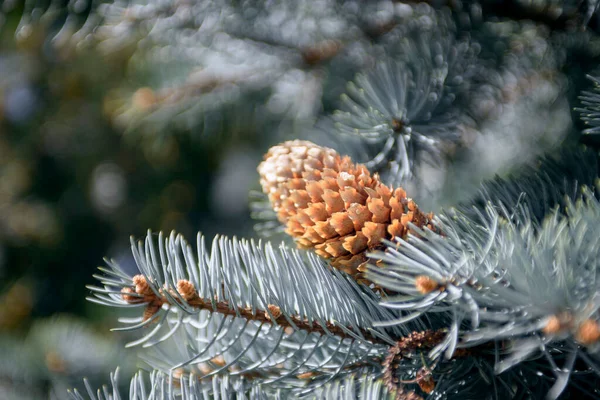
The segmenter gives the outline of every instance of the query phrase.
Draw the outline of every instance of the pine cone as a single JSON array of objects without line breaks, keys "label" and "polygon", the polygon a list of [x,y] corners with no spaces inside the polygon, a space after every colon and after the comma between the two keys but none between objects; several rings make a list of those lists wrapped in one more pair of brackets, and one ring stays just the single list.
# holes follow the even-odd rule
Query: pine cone
[{"label": "pine cone", "polygon": [[332,265],[352,275],[359,273],[359,266],[366,261],[366,252],[381,247],[381,239],[390,239],[396,236],[405,238],[409,231],[408,222],[420,227],[429,226],[433,215],[424,215],[401,187],[393,190],[380,182],[377,175],[372,176],[365,166],[353,163],[349,157],[342,157],[334,150],[306,141],[295,140],[286,142],[271,148],[258,168],[261,179],[261,184],[280,220],[286,227],[286,232],[295,238],[300,248],[313,248],[320,256],[332,260]]}]

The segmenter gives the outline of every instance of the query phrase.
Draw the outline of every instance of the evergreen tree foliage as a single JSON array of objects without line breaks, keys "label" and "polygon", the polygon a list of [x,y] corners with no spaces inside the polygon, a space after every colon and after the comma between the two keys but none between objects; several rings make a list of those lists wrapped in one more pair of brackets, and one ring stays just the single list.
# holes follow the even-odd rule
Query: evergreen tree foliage
[{"label": "evergreen tree foliage", "polygon": [[[193,165],[214,149],[220,156],[237,141],[266,154],[269,147],[302,138],[285,159],[259,168],[265,193],[251,192],[258,239],[197,234],[192,245],[180,234],[149,231],[144,239],[130,238],[133,264],[122,257],[106,258],[88,289],[88,300],[119,313],[119,326],[113,329],[139,357],[141,370],[133,373],[127,359],[114,353],[113,343],[85,332],[71,337],[77,323],[61,321],[34,329],[26,341],[0,341],[7,353],[25,352],[23,364],[0,363],[0,376],[19,383],[21,371],[49,384],[53,398],[68,385],[71,399],[325,398],[398,399],[535,399],[600,398],[600,188],[598,159],[600,119],[600,16],[596,0],[397,1],[368,2],[327,0],[294,2],[181,0],[25,1],[2,4],[3,23],[16,45],[52,55],[53,69],[93,56],[117,76],[89,79],[107,82],[101,100],[104,117],[123,142],[160,164],[188,160]],[[242,175],[246,165],[261,161],[236,154],[227,161],[258,190],[259,175]],[[37,345],[46,356],[44,369],[27,367]],[[15,189],[5,186],[17,194],[0,200],[11,211],[28,190]],[[17,235],[0,219],[0,239],[11,244]],[[129,171],[151,169],[152,162],[129,161]],[[116,368],[100,387],[98,372],[109,366]],[[161,197],[173,202],[186,191],[181,188]],[[113,219],[116,232],[138,228]],[[80,353],[85,347],[102,352],[102,358]],[[8,123],[23,127],[8,107]],[[154,176],[135,171],[137,182]],[[72,362],[86,380],[65,367]],[[351,269],[339,266],[349,259],[356,261]],[[240,223],[238,236],[251,236]],[[11,150],[8,166],[20,157]],[[39,392],[10,392],[35,397]],[[239,184],[225,180],[225,188]]]}]

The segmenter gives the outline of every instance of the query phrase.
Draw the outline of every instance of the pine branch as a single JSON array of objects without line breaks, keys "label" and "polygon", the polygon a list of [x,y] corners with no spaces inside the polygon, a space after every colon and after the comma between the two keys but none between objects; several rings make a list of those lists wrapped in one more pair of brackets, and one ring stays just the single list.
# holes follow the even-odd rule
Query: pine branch
[{"label": "pine branch", "polygon": [[[157,249],[150,233],[144,243],[131,244],[141,274],[132,278],[123,273],[119,266],[110,262],[110,269],[101,268],[105,275],[97,277],[105,286],[89,288],[95,292],[92,301],[115,307],[144,307],[144,317],[121,320],[128,325],[118,330],[133,330],[154,325],[144,336],[128,345],[142,345],[153,350],[154,356],[148,349],[144,360],[154,368],[164,371],[183,368],[183,372],[203,377],[226,373],[284,388],[293,384],[311,387],[321,385],[337,376],[350,374],[366,362],[372,370],[379,368],[379,363],[370,361],[388,344],[393,343],[392,336],[409,331],[409,326],[385,330],[372,327],[372,321],[378,318],[393,318],[398,314],[380,309],[377,295],[348,276],[328,267],[316,257],[282,247],[278,250],[251,242],[216,238],[209,257],[200,236],[198,240],[198,256],[194,256],[182,237],[172,234],[168,239],[159,234]],[[224,360],[214,368],[214,359]]]},{"label": "pine branch", "polygon": [[334,399],[339,399],[343,398],[354,399],[358,398],[368,400],[376,400],[388,398],[389,394],[382,382],[377,375],[361,374],[351,375],[340,382],[333,382],[318,390],[312,393],[313,398]]},{"label": "pine branch", "polygon": [[[354,13],[332,1],[316,4],[309,2],[282,3],[276,6],[260,0],[241,7],[234,2],[217,3],[209,2],[192,3],[172,0],[125,7],[118,3],[107,5],[104,10],[105,20],[94,36],[100,49],[110,55],[126,49],[135,51],[129,65],[150,78],[141,85],[142,93],[151,94],[140,100],[139,92],[116,95],[110,102],[117,105],[112,113],[115,122],[133,134],[143,133],[147,140],[177,129],[209,135],[219,130],[231,132],[235,129],[224,129],[218,124],[237,122],[244,128],[251,118],[258,125],[269,127],[273,117],[291,119],[314,118],[320,108],[322,88],[325,84],[320,66],[329,68],[328,62],[338,57],[345,68],[354,68],[365,60],[344,53],[345,43],[360,44],[369,54],[373,49],[357,28]],[[160,72],[161,65],[172,71],[167,81]],[[244,10],[246,6],[255,9],[251,19]],[[302,18],[314,20],[316,24],[304,24]],[[251,110],[242,104],[261,104]]]},{"label": "pine branch", "polygon": [[581,119],[588,127],[582,132],[587,135],[595,135],[600,133],[600,78],[589,75],[586,76],[593,84],[592,90],[583,91],[579,97],[582,107],[575,109],[581,113]]},{"label": "pine branch", "polygon": [[[199,297],[193,284],[187,280],[180,280],[176,282],[177,291],[172,291],[169,297],[165,295],[158,296],[152,291],[143,275],[137,275],[133,277],[131,287],[126,286],[121,290],[124,298],[129,304],[138,304],[143,303],[147,304],[143,319],[147,320],[153,317],[155,313],[165,305],[170,306],[183,306],[181,299],[188,305],[197,310],[206,310],[227,316],[231,316],[261,323],[275,324],[283,328],[301,329],[313,333],[317,333],[325,335],[333,335],[343,338],[355,338],[347,333],[352,329],[338,326],[331,322],[326,321],[324,326],[315,321],[309,321],[297,315],[284,316],[280,308],[274,304],[270,304],[264,309],[253,309],[249,307],[236,307],[228,302]],[[387,343],[381,337],[375,336],[368,330],[360,328],[360,333],[365,339],[375,343]],[[134,293],[144,296],[138,298]],[[175,300],[172,304],[169,299]]]},{"label": "pine branch", "polygon": [[2,31],[7,20],[12,16],[16,16],[20,18],[14,33],[16,41],[23,44],[42,44],[34,42],[46,39],[53,50],[59,50],[72,51],[74,47],[82,48],[91,44],[90,39],[92,33],[102,22],[102,17],[99,11],[103,0],[94,0],[83,2],[79,2],[68,0],[17,1],[5,2],[0,10],[0,31]]},{"label": "pine branch", "polygon": [[[461,140],[462,124],[464,120],[452,105],[452,101],[456,96],[455,91],[448,86],[454,72],[450,71],[446,60],[439,65],[432,65],[436,57],[426,48],[420,58],[418,52],[405,51],[412,56],[404,62],[398,62],[390,58],[387,62],[380,62],[370,73],[357,75],[355,82],[348,85],[348,94],[342,96],[343,109],[335,113],[333,117],[339,132],[347,135],[359,135],[367,146],[376,147],[375,154],[368,154],[369,161],[364,164],[371,170],[382,174],[384,180],[393,186],[404,183],[412,177],[419,157],[426,153],[439,163],[445,146],[453,146]],[[420,49],[427,45],[416,43],[415,48]],[[449,47],[455,44],[443,43]]]},{"label": "pine branch", "polygon": [[[131,71],[145,75],[131,96],[111,91],[109,114],[126,131],[165,136],[173,126],[189,132],[231,131],[220,124],[226,122],[244,126],[270,122],[314,120],[326,104],[323,88],[337,96],[335,84],[360,71],[342,99],[342,110],[333,115],[338,131],[364,145],[365,167],[309,142],[287,142],[271,151],[259,170],[275,216],[299,245],[320,255],[235,239],[216,238],[208,251],[200,235],[195,251],[179,236],[148,235],[145,241],[131,243],[139,274],[131,277],[111,260],[102,270],[92,301],[112,307],[138,308],[138,318],[123,318],[120,330],[141,333],[129,346],[143,346],[142,358],[153,370],[149,385],[140,373],[130,383],[130,398],[269,397],[319,396],[377,398],[390,395],[403,399],[467,397],[471,388],[503,398],[557,398],[567,387],[600,377],[600,264],[596,261],[600,246],[600,204],[588,188],[598,176],[597,154],[569,149],[568,163],[548,159],[521,176],[487,182],[474,200],[437,215],[423,213],[401,188],[386,187],[414,180],[426,160],[439,168],[469,144],[491,115],[499,118],[493,132],[518,149],[511,139],[531,136],[537,152],[539,133],[561,118],[543,123],[537,107],[552,115],[564,64],[559,46],[553,46],[543,25],[566,31],[585,28],[597,8],[593,2],[550,2],[562,6],[560,13],[543,1],[541,8],[518,1],[486,1],[466,7],[459,2],[429,2],[436,7],[379,2],[375,5],[334,1],[273,4],[259,0],[245,4],[170,0],[146,4],[111,3],[81,19],[74,3],[56,18],[44,8],[27,9],[17,36],[25,37],[35,15],[48,15],[49,27],[61,25],[54,40],[56,44],[95,41],[105,55],[125,54]],[[597,134],[600,98],[597,87],[582,94],[582,119],[591,127],[584,133]],[[89,398],[118,399],[116,372],[109,387],[95,391],[85,382]],[[452,19],[478,21],[480,10],[486,22],[480,31],[459,32]],[[480,44],[455,39],[464,36],[489,38],[492,56],[480,56]],[[517,108],[533,104],[533,113],[493,114],[503,106]],[[551,131],[549,143],[572,128],[568,121]],[[473,147],[484,158],[502,145]],[[538,26],[511,24],[520,20],[535,20]],[[60,370],[60,357],[46,361]],[[457,12],[453,16],[439,5],[444,3]],[[504,133],[519,124],[516,136]],[[364,266],[370,254],[375,265]],[[493,58],[493,69],[482,66]],[[85,398],[74,390],[72,399]],[[165,79],[162,66],[172,74]]]},{"label": "pine branch", "polygon": [[[406,392],[405,389],[398,379],[393,376],[398,363],[409,353],[419,349],[427,350],[437,346],[444,336],[444,332],[440,331],[433,332],[431,331],[416,332],[398,341],[395,345],[391,347],[383,364],[384,368],[383,379],[388,389],[391,393],[395,393],[395,400],[422,400],[423,398],[414,392]],[[416,378],[417,382],[421,388],[429,394],[435,385],[427,372],[425,372]]]},{"label": "pine branch", "polygon": [[[274,398],[285,398],[294,394],[289,391],[283,390],[274,391],[262,386],[250,384],[241,380],[218,376],[200,381],[196,376],[181,377],[177,384],[173,385],[171,378],[168,374],[157,372],[150,373],[148,377],[142,372],[137,373],[131,380],[129,387],[129,397],[122,397],[118,389],[119,385],[120,372],[118,368],[114,373],[110,374],[110,386],[105,386],[95,391],[86,379],[84,380],[85,392],[81,393],[77,388],[69,392],[69,399],[74,400],[120,400],[126,398],[133,400],[189,400],[201,398],[208,396],[231,398],[231,397],[257,399]],[[360,398],[366,400],[379,400],[387,396],[386,388],[376,375],[365,373],[358,373],[347,376],[342,380],[329,383],[310,392],[305,393],[301,398],[330,398],[334,399],[343,398]]]},{"label": "pine branch", "polygon": [[556,153],[549,154],[522,168],[518,172],[503,178],[499,177],[483,183],[478,193],[471,199],[457,206],[461,213],[468,215],[472,220],[477,220],[479,211],[484,209],[490,201],[501,213],[505,210],[513,210],[520,206],[524,208],[534,223],[539,224],[551,212],[558,206],[563,211],[568,201],[575,201],[582,196],[581,188],[586,187],[593,190],[600,173],[597,151],[581,146],[573,147],[566,145]]},{"label": "pine branch", "polygon": [[[251,393],[260,393],[260,387],[254,387],[241,380],[218,376],[209,379],[201,380],[194,376],[179,376],[175,385],[170,374],[154,371],[146,378],[144,373],[139,372],[131,379],[128,399],[133,400],[143,399],[148,400],[194,400],[208,395],[229,397],[244,397]],[[104,386],[100,389],[94,390],[86,378],[84,381],[85,391],[83,395],[78,389],[69,390],[69,399],[74,400],[122,400],[119,388],[119,368],[115,372],[110,374],[111,387]]]},{"label": "pine branch", "polygon": [[[494,0],[481,2],[482,9],[485,14],[491,16],[495,16],[517,20],[529,20],[543,24],[554,30],[569,30],[584,29],[589,21],[592,14],[591,12],[586,18],[586,10],[580,10],[581,5],[585,5],[586,1],[579,1],[579,7],[566,7],[566,11],[561,10],[561,6],[549,1],[541,6],[533,4],[529,5],[517,0],[504,0],[500,1]],[[589,27],[595,29],[595,23]]]},{"label": "pine branch", "polygon": [[[562,217],[557,210],[548,216],[540,227],[531,222],[524,207],[500,211],[490,205],[474,219],[458,212],[440,216],[440,228],[445,237],[423,229],[406,241],[398,239],[400,246],[390,243],[385,253],[377,253],[373,256],[386,264],[385,268],[375,267],[369,269],[371,279],[382,287],[400,294],[384,300],[384,306],[412,311],[408,318],[383,323],[384,325],[395,324],[438,310],[451,320],[446,337],[430,353],[434,360],[444,349],[447,358],[451,357],[456,347],[468,347],[503,341],[510,355],[495,364],[495,373],[502,373],[540,353],[547,355],[550,364],[554,364],[553,349],[567,354],[562,372],[556,374],[555,384],[549,391],[548,398],[555,398],[564,390],[578,354],[587,354],[583,359],[594,364],[600,344],[600,303],[598,299],[600,270],[594,256],[599,246],[597,227],[600,220],[600,203],[584,190],[583,200],[575,204],[567,203],[567,215]],[[464,323],[465,316],[470,325]]]}]

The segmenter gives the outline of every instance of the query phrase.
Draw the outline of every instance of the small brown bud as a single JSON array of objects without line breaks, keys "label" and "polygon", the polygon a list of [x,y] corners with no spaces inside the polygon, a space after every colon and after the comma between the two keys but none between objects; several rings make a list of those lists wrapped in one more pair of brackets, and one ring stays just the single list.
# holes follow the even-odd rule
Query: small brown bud
[{"label": "small brown bud", "polygon": [[154,92],[151,88],[147,87],[142,87],[135,92],[132,97],[132,105],[137,109],[141,111],[147,111],[156,104],[157,98]]},{"label": "small brown bud", "polygon": [[67,364],[63,358],[55,351],[49,351],[46,355],[45,359],[46,365],[51,372],[56,373],[63,373],[67,372]]},{"label": "small brown bud", "polygon": [[562,324],[560,320],[557,316],[553,315],[548,320],[546,324],[542,330],[542,332],[548,335],[556,334],[560,332],[563,328]]},{"label": "small brown bud", "polygon": [[423,392],[429,394],[435,389],[435,382],[432,376],[430,371],[422,367],[417,373],[416,378],[417,383]]},{"label": "small brown bud", "polygon": [[328,60],[333,57],[339,52],[343,45],[339,41],[333,40],[324,40],[324,41],[315,44],[315,45],[306,48],[301,51],[302,57],[305,63],[311,66],[315,65]]},{"label": "small brown bud", "polygon": [[222,367],[226,365],[227,364],[226,361],[222,355],[217,355],[219,356],[216,356],[210,360],[212,363],[220,367]]},{"label": "small brown bud", "polygon": [[401,132],[405,125],[404,121],[393,118],[391,122],[392,129],[396,132]]},{"label": "small brown bud", "polygon": [[555,315],[550,316],[547,321],[545,326],[542,328],[542,332],[548,335],[558,334],[562,331],[572,329],[573,327],[573,317],[570,313],[566,312],[562,312]]},{"label": "small brown bud", "polygon": [[231,364],[227,369],[228,371],[233,373],[238,372],[241,370],[239,366],[240,365],[235,364]]},{"label": "small brown bud", "polygon": [[177,292],[187,301],[189,301],[198,297],[196,290],[193,284],[193,283],[188,280],[179,280],[177,283]]},{"label": "small brown bud", "polygon": [[147,296],[149,295],[153,295],[153,292],[145,278],[144,275],[138,274],[133,277],[132,280],[135,286],[135,293]]},{"label": "small brown bud", "polygon": [[136,303],[142,301],[142,299],[136,296],[130,295],[135,292],[132,288],[128,287],[123,287],[121,290],[121,296],[123,300],[129,303]]},{"label": "small brown bud", "polygon": [[198,371],[199,371],[202,376],[205,376],[213,372],[214,370],[209,364],[204,362],[205,363],[201,363],[197,364]]},{"label": "small brown bud", "polygon": [[576,340],[580,343],[584,345],[591,345],[597,343],[600,339],[600,325],[596,320],[588,319],[581,323],[577,331]]},{"label": "small brown bud", "polygon": [[178,380],[185,376],[185,370],[182,368],[178,368],[172,371],[172,376],[173,378]]},{"label": "small brown bud", "polygon": [[415,282],[415,286],[421,294],[427,294],[439,288],[439,284],[434,280],[430,277],[423,275],[421,275],[416,278]]},{"label": "small brown bud", "polygon": [[313,372],[307,372],[305,373],[304,373],[296,375],[297,378],[300,379],[307,380],[312,378],[316,374]]},{"label": "small brown bud", "polygon": [[143,321],[146,321],[150,319],[161,309],[162,305],[162,301],[156,300],[148,304],[145,309],[143,315]]},{"label": "small brown bud", "polygon": [[[280,307],[277,306],[270,303],[267,307],[269,312],[265,312],[265,317],[270,320],[272,319],[277,320],[282,314]],[[269,314],[270,311],[270,316]]]}]

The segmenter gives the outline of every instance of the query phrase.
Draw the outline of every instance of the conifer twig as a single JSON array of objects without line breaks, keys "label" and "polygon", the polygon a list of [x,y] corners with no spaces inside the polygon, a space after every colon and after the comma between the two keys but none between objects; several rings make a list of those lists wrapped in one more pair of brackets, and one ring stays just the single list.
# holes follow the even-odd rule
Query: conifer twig
[{"label": "conifer twig", "polygon": [[[180,297],[184,299],[188,305],[200,310],[206,310],[228,316],[238,317],[263,323],[276,324],[284,328],[298,329],[321,334],[332,334],[343,339],[357,339],[347,333],[352,327],[345,329],[327,320],[324,326],[315,321],[311,322],[296,315],[284,316],[278,306],[270,304],[266,310],[254,309],[250,307],[236,307],[225,301],[215,301],[199,297],[192,283],[186,280],[178,280],[177,285],[177,291],[179,295],[172,293],[172,297],[176,299]],[[144,320],[150,319],[165,304],[171,304],[166,295],[157,296],[150,288],[143,275],[135,275],[133,279],[134,287],[122,287],[122,299],[131,304],[148,303],[144,312]],[[366,329],[359,329],[364,339],[374,343],[388,343]]]},{"label": "conifer twig", "polygon": [[407,336],[401,339],[393,346],[389,349],[388,354],[383,363],[384,370],[383,376],[383,380],[386,386],[391,393],[395,393],[395,400],[422,400],[422,397],[413,391],[406,391],[399,379],[394,377],[394,373],[399,365],[400,360],[410,353],[418,349],[428,350],[440,343],[446,334],[443,330],[432,331],[432,329],[420,332],[414,332]]},{"label": "conifer twig", "polygon": [[[425,365],[418,371],[414,380],[408,381],[402,381],[393,375],[398,368],[403,358],[412,353],[418,350],[423,351],[428,351],[439,345],[445,338],[448,332],[444,329],[438,330],[428,330],[417,332],[413,332],[407,336],[402,338],[393,346],[389,348],[388,353],[382,364],[383,368],[383,381],[387,388],[391,393],[395,393],[395,400],[421,400],[424,398],[413,391],[407,391],[403,385],[405,383],[414,383],[418,384],[422,391],[429,394],[435,387],[435,383],[432,377],[432,371],[434,367],[428,367]],[[452,357],[463,357],[474,353],[477,349],[488,347],[488,344],[468,349],[456,349]]]}]

